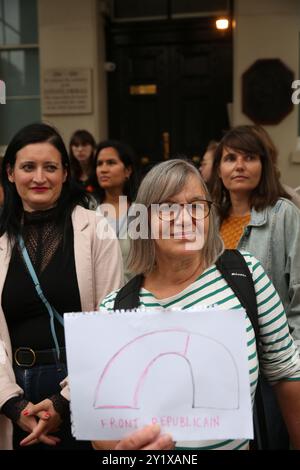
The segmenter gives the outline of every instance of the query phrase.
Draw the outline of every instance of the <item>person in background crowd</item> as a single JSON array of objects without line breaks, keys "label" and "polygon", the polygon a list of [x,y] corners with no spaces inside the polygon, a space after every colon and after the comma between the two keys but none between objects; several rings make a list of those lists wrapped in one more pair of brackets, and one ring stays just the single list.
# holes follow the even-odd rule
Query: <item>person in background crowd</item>
[{"label": "person in background crowd", "polygon": [[[280,172],[278,168],[278,152],[272,140],[267,132],[263,127],[257,125],[253,127],[253,131],[257,133],[258,137],[264,141],[265,145],[268,149],[271,158],[276,168],[278,175],[279,180],[280,178]],[[300,209],[300,197],[298,193],[291,187],[285,184],[281,184],[283,188],[290,197],[291,201]]]},{"label": "person in background crowd", "polygon": [[214,159],[214,154],[216,149],[218,145],[218,142],[214,141],[210,141],[208,145],[206,150],[201,160],[199,168],[202,177],[208,188],[210,188],[210,185],[212,177],[212,171]]},{"label": "person in background crowd", "polygon": [[72,175],[75,180],[82,185],[85,190],[90,193],[93,193],[94,187],[92,182],[93,170],[93,166],[94,152],[96,144],[94,138],[91,133],[86,130],[77,130],[71,137],[69,145],[69,151],[71,170]]},{"label": "person in background crowd", "polygon": [[[86,209],[88,196],[82,189],[71,180],[69,157],[61,137],[55,129],[45,124],[37,123],[25,127],[16,134],[8,146],[2,163],[2,180],[5,194],[3,210],[0,217],[0,291],[1,295],[0,316],[0,397],[0,449],[12,449],[12,422],[14,430],[14,449],[20,449],[20,441],[25,445],[27,441],[35,443],[38,439],[29,437],[43,424],[45,413],[29,416],[28,405],[45,400],[48,412],[54,415],[56,424],[52,429],[54,433],[60,425],[60,430],[54,437],[43,433],[38,437],[40,443],[35,449],[45,444],[63,449],[86,448],[89,444],[77,441],[71,436],[68,401],[60,393],[60,383],[67,374],[63,320],[63,312],[92,311],[98,307],[99,300],[122,283],[122,265],[120,249],[109,226],[111,238],[102,237],[103,229],[98,229],[97,222],[108,224],[100,215]],[[43,295],[37,292],[35,276],[41,287]]]},{"label": "person in background crowd", "polygon": [[[120,243],[125,269],[124,275],[126,280],[130,279],[130,274],[127,269],[127,258],[129,247],[129,240],[127,235],[128,217],[128,210],[135,197],[138,184],[138,172],[135,155],[130,147],[122,142],[111,140],[100,142],[96,149],[95,156],[95,167],[96,179],[94,196],[97,200],[100,208],[115,231]],[[125,196],[122,203],[121,196]]]},{"label": "person in background crowd", "polygon": [[[275,165],[273,149],[270,145],[270,141],[265,138],[266,132],[255,126],[248,125],[235,127],[225,134],[216,150],[213,170],[214,178],[212,188],[212,198],[219,208],[220,226],[221,235],[227,248],[235,248],[248,251],[258,259],[271,279],[283,303],[294,340],[299,348],[300,342],[300,257],[299,253],[300,239],[300,213],[297,207],[290,201],[290,197],[283,188],[279,180],[279,174]],[[271,448],[288,448],[288,440],[276,411],[278,408],[274,402],[271,388],[266,387],[266,414],[270,421],[269,429]]]},{"label": "person in background crowd", "polygon": [[[153,238],[139,238],[130,240],[129,269],[140,276],[141,285],[139,293],[140,307],[150,311],[159,308],[169,308],[186,309],[207,306],[226,310],[240,308],[241,304],[216,266],[216,262],[223,251],[223,244],[219,235],[215,206],[211,201],[209,194],[197,169],[186,161],[178,159],[167,161],[156,166],[145,176],[140,186],[135,202],[149,208],[141,222],[147,225],[151,234],[154,228],[159,237]],[[260,366],[276,392],[294,446],[300,449],[300,361],[297,348],[289,332],[284,309],[277,293],[260,263],[250,253],[243,253],[252,276],[257,299],[259,327],[262,340],[260,359],[258,359],[255,335],[251,321],[246,314],[247,349],[252,402],[254,398]],[[97,441],[92,444],[97,449],[113,449],[118,450],[141,449],[170,449],[174,444],[170,435],[161,435],[158,426],[150,426],[118,441]],[[176,442],[175,449],[179,450],[230,449],[248,449],[249,444],[248,440],[236,439],[227,440],[193,441]],[[101,304],[100,309],[113,311],[117,290],[107,296]],[[168,233],[171,237],[164,237],[163,233]],[[216,388],[220,384],[216,377]],[[152,211],[153,204],[158,208]],[[197,230],[204,235],[199,237]]]}]

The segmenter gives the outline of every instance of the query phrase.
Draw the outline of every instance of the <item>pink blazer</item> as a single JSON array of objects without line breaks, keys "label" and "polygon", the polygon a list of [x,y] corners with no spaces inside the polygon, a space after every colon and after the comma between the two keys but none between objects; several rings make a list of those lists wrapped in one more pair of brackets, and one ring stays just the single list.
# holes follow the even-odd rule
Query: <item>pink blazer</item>
[{"label": "pink blazer", "polygon": [[[110,292],[120,287],[123,282],[123,266],[121,253],[118,241],[114,236],[113,230],[108,226],[104,217],[84,208],[78,206],[73,210],[72,221],[74,233],[74,244],[75,264],[82,308],[84,312],[97,310],[100,301]],[[4,314],[0,302],[0,408],[10,398],[22,393],[20,387],[16,384],[12,364],[12,353],[10,340]],[[11,251],[5,234],[0,239],[0,299],[2,296],[2,292],[11,256]],[[0,450],[7,449],[12,449],[12,424],[5,416],[0,414]],[[16,290],[22,295],[22,286],[16,286]]]}]

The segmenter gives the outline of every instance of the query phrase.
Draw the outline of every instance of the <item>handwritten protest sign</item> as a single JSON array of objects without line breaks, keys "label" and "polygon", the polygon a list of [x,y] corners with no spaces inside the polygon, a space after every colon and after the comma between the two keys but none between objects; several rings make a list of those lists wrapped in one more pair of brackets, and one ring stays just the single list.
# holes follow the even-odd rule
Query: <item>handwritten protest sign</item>
[{"label": "handwritten protest sign", "polygon": [[245,328],[245,313],[242,309],[230,311],[207,309],[200,311],[145,311],[114,313],[103,312],[65,315],[65,323],[67,355],[71,393],[71,405],[75,437],[79,439],[118,439],[149,423],[159,423],[164,431],[170,432],[175,440],[251,438],[253,434],[252,425],[251,404]]}]

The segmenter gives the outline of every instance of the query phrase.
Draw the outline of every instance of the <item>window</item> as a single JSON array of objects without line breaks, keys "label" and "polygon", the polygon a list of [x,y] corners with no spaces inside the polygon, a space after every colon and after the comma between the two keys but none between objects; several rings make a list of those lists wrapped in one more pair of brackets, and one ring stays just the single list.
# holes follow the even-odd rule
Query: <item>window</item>
[{"label": "window", "polygon": [[39,60],[38,33],[37,4],[37,0],[0,0],[0,79],[4,81],[6,85],[6,105],[0,105],[0,146],[4,146],[8,144],[13,135],[22,127],[32,122],[40,120],[41,113],[40,106]]}]

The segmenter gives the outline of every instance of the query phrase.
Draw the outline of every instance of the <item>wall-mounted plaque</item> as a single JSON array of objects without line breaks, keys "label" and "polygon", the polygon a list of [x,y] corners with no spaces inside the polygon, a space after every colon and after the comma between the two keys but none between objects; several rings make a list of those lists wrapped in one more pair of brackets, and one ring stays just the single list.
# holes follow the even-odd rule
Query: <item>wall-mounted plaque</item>
[{"label": "wall-mounted plaque", "polygon": [[43,114],[48,115],[65,115],[88,114],[92,113],[92,78],[91,69],[87,68],[57,68],[55,69],[46,69],[43,74]]},{"label": "wall-mounted plaque", "polygon": [[248,68],[242,76],[242,111],[253,121],[258,124],[265,125],[277,124],[283,120],[293,109],[293,104],[291,98],[291,85],[294,79],[294,73],[279,59],[260,59]]}]

